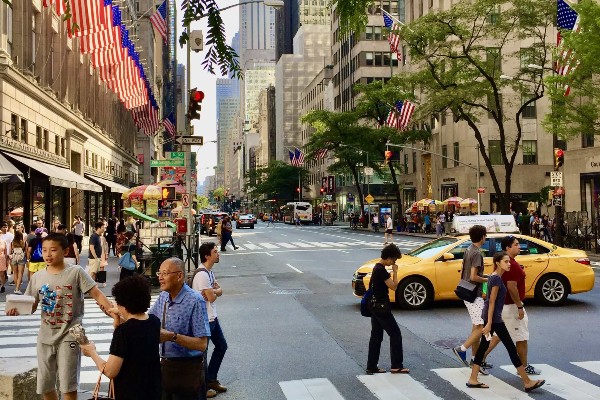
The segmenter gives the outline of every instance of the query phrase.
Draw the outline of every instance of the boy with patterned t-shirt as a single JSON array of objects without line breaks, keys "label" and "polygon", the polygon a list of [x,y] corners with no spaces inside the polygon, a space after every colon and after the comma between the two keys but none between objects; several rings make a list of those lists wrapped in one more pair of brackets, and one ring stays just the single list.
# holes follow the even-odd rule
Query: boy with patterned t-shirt
[{"label": "boy with patterned t-shirt", "polygon": [[[38,371],[37,378],[37,393],[43,396],[44,400],[58,399],[57,384],[64,400],[77,400],[77,393],[81,358],[79,345],[68,333],[69,328],[82,322],[84,313],[84,294],[88,294],[96,300],[102,310],[108,310],[113,306],[88,274],[79,265],[72,265],[64,263],[64,254],[69,242],[65,236],[57,233],[51,233],[43,239],[42,248],[46,268],[39,271],[32,276],[25,293],[35,298],[31,313],[36,311],[38,304],[42,303],[41,322],[37,344]],[[8,309],[7,315],[15,316],[19,314],[16,309]]]}]

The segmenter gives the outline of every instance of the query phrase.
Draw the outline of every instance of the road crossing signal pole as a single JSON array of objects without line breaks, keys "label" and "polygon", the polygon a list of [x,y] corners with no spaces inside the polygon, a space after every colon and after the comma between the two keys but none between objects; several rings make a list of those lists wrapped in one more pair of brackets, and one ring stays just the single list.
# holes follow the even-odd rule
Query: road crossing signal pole
[{"label": "road crossing signal pole", "polygon": [[[564,196],[563,198],[562,188],[558,186],[554,187],[555,191],[555,194],[558,193],[558,201],[555,205],[555,220],[554,227],[555,225],[554,243],[557,245],[562,247],[564,243],[563,231],[564,227],[563,202]],[[564,161],[564,151],[559,148],[554,148],[554,171],[559,171],[559,168],[563,165]],[[555,198],[553,195],[553,200]]]}]

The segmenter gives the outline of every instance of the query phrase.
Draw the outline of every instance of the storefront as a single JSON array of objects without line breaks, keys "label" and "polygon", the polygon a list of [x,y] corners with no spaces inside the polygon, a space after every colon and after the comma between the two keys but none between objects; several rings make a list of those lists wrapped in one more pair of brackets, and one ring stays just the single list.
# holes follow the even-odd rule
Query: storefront
[{"label": "storefront", "polygon": [[90,228],[100,217],[113,218],[121,218],[120,212],[123,208],[122,194],[129,190],[129,188],[117,182],[93,175],[85,174],[86,178],[102,186],[103,190],[99,193],[91,192],[87,192],[85,198],[85,207],[86,213],[81,217]]}]

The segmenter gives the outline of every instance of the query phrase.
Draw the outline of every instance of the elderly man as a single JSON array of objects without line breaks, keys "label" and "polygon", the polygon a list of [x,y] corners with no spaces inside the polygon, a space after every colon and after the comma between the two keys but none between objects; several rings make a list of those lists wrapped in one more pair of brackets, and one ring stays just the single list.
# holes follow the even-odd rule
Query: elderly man
[{"label": "elderly man", "polygon": [[184,261],[177,258],[169,258],[162,263],[157,274],[159,278],[161,293],[149,312],[162,320],[162,326],[160,338],[161,342],[162,372],[163,400],[204,400],[206,395],[204,361],[204,353],[207,347],[210,330],[208,316],[205,301],[200,294],[189,287],[184,283],[186,274]]}]

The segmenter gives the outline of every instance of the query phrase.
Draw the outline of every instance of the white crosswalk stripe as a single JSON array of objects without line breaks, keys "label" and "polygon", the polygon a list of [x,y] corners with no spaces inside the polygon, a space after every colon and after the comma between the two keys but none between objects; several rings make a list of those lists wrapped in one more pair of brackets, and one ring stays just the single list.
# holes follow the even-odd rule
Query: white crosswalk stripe
[{"label": "white crosswalk stripe", "polygon": [[[340,241],[311,241],[301,240],[294,242],[281,242],[245,243],[239,240],[235,243],[238,247],[238,252],[242,251],[260,251],[264,250],[301,249],[337,248],[358,247],[372,247],[381,248],[384,244],[379,241],[355,240],[348,240],[349,238],[338,236],[334,236],[346,240]],[[402,249],[409,249],[420,245],[422,244],[408,240],[406,241],[399,241],[395,242],[398,247]]]},{"label": "white crosswalk stripe", "polygon": [[572,364],[588,370],[596,374],[600,375],[600,361],[586,361],[584,362],[572,362]]},{"label": "white crosswalk stripe", "polygon": [[324,399],[331,400],[345,400],[329,380],[324,378],[318,378],[316,379],[309,379],[299,380],[280,382],[279,384],[283,392],[287,399],[302,400]]},{"label": "white crosswalk stripe", "polygon": [[387,399],[408,400],[414,399],[429,400],[442,399],[429,390],[408,375],[398,374],[376,374],[374,375],[361,375],[357,377],[378,399],[383,400]]},{"label": "white crosswalk stripe", "polygon": [[434,369],[433,371],[448,382],[457,389],[465,393],[475,400],[498,400],[511,399],[515,400],[532,399],[528,394],[521,389],[518,389],[491,375],[487,376],[483,376],[479,375],[478,380],[482,383],[484,383],[490,387],[484,390],[476,388],[469,388],[465,386],[470,376],[471,372],[471,368],[444,368],[442,369]]}]

